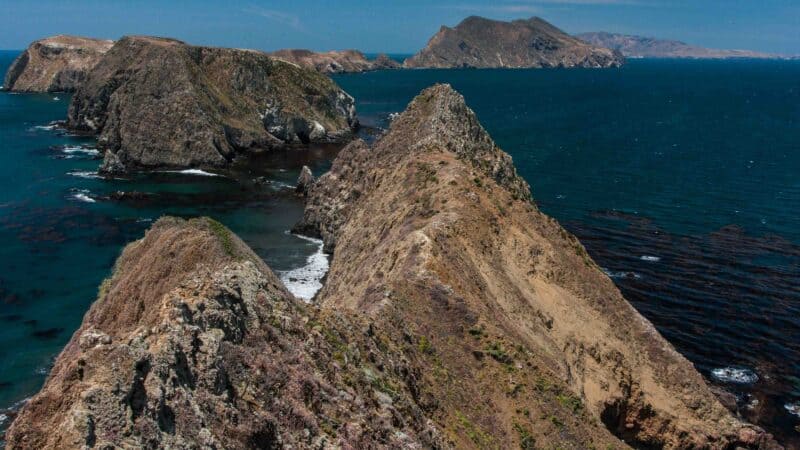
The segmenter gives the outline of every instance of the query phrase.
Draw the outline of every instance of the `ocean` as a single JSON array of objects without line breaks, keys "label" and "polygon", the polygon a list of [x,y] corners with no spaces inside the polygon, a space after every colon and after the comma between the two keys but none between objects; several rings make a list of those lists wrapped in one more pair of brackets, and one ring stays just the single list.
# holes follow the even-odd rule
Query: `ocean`
[{"label": "ocean", "polygon": [[[711,382],[736,394],[744,417],[769,429],[785,442],[800,445],[800,308],[800,102],[800,62],[739,60],[721,61],[634,60],[620,70],[419,70],[337,75],[333,78],[356,99],[360,118],[367,127],[384,129],[420,90],[436,82],[448,82],[461,92],[498,145],[513,156],[518,172],[530,183],[538,206],[577,235],[626,296]],[[232,228],[286,279],[307,278],[326,266],[318,244],[286,233],[302,213],[302,202],[289,190],[304,163],[318,175],[325,171],[339,148],[332,146],[269,155],[211,176],[200,173],[157,173],[107,180],[92,177],[99,162],[91,139],[71,137],[47,125],[65,116],[69,95],[0,94],[0,239],[0,389],[0,407],[7,408],[37,392],[54,358],[78,325],[124,244],[139,237],[159,215],[210,215]],[[17,52],[0,52],[0,70],[4,71]]]}]

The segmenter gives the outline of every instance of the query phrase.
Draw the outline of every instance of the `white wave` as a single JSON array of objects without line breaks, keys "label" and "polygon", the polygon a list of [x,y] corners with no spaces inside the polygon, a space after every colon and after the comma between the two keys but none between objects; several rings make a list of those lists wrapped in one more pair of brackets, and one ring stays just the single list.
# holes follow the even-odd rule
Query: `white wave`
[{"label": "white wave", "polygon": [[323,253],[323,241],[318,239],[300,235],[294,235],[297,237],[316,244],[318,247],[316,252],[308,257],[304,266],[280,273],[280,278],[289,291],[297,297],[305,300],[310,301],[322,287],[322,281],[329,268],[328,256]]},{"label": "white wave", "polygon": [[213,173],[208,172],[200,169],[186,169],[182,170],[173,170],[161,171],[167,173],[176,173],[188,175],[209,176],[214,177],[221,176],[221,175]]},{"label": "white wave", "polygon": [[153,222],[153,219],[149,218],[139,218],[135,221],[138,223],[148,223]]},{"label": "white wave", "polygon": [[89,196],[90,192],[90,191],[82,189],[83,190],[79,190],[73,194],[72,198],[76,200],[88,203],[96,203],[96,200]]},{"label": "white wave", "polygon": [[610,278],[614,279],[625,278],[640,279],[641,275],[635,272],[629,271],[611,271],[607,269],[603,268],[603,272]]},{"label": "white wave", "polygon": [[8,416],[5,414],[0,414],[0,426],[4,425],[8,419]]},{"label": "white wave", "polygon": [[800,401],[797,402],[784,404],[784,408],[791,414],[800,417]]},{"label": "white wave", "polygon": [[398,112],[391,112],[393,113],[389,113],[388,118],[389,121],[391,122],[398,118],[400,115],[400,113]]},{"label": "white wave", "polygon": [[65,146],[60,150],[64,153],[69,154],[84,154],[94,156],[98,156],[101,152],[97,149],[88,147],[78,146]]},{"label": "white wave", "polygon": [[58,97],[53,97],[53,101],[60,101],[60,98]]},{"label": "white wave", "polygon": [[89,179],[97,179],[104,178],[96,172],[94,171],[71,171],[67,173],[67,174],[72,176]]},{"label": "white wave", "polygon": [[661,260],[661,258],[656,256],[644,255],[643,254],[640,258],[641,260],[649,262],[657,262]]},{"label": "white wave", "polygon": [[30,129],[32,130],[49,131],[55,130],[57,127],[57,125],[52,123],[47,125],[41,125],[34,126]]},{"label": "white wave", "polygon": [[723,382],[742,384],[752,384],[758,381],[759,379],[758,375],[750,369],[730,367],[726,367],[724,368],[718,368],[711,371],[712,376],[716,379]]},{"label": "white wave", "polygon": [[36,369],[35,372],[38,375],[47,375],[49,371],[50,370],[46,367],[40,367]]}]

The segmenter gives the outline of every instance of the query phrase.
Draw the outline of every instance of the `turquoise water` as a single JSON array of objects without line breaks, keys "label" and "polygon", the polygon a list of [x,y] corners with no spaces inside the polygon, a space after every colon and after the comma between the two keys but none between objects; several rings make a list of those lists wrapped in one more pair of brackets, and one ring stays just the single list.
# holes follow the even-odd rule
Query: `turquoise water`
[{"label": "turquoise water", "polygon": [[[773,61],[693,61],[637,60],[620,70],[435,70],[387,71],[334,77],[356,99],[363,124],[387,128],[390,113],[402,111],[411,98],[433,82],[448,82],[461,92],[500,146],[512,155],[521,175],[529,181],[539,206],[577,235],[636,307],[712,381],[736,393],[744,415],[796,445],[800,419],[785,408],[800,400],[800,139],[800,63]],[[50,364],[77,326],[124,244],[140,237],[153,220],[164,214],[211,215],[238,232],[276,271],[301,267],[317,247],[285,233],[303,212],[301,202],[284,186],[293,183],[303,163],[311,165],[316,175],[326,170],[337,149],[321,147],[305,152],[275,154],[211,177],[163,173],[113,180],[86,178],[100,163],[89,151],[65,151],[80,146],[90,150],[94,142],[39,127],[65,117],[69,96],[0,94],[0,318],[0,409],[30,396],[41,386]],[[0,52],[0,70],[4,71],[17,52]],[[273,184],[254,182],[264,176]]]},{"label": "turquoise water", "polygon": [[800,446],[797,429],[800,419],[788,410],[800,400],[800,148],[800,61],[714,61],[634,60],[621,70],[434,70],[390,71],[335,76],[336,81],[355,98],[363,124],[387,128],[390,114],[401,111],[418,91],[436,82],[448,82],[461,92],[497,143],[512,156],[520,174],[531,184],[534,196],[541,208],[578,236],[627,297],[711,381],[737,394],[743,416],[776,432],[785,442]]},{"label": "turquoise water", "polygon": [[[111,180],[90,178],[100,163],[91,139],[72,137],[48,125],[51,121],[65,119],[70,95],[14,94],[0,91],[0,275],[0,414],[10,415],[5,409],[35,393],[43,382],[54,358],[69,339],[96,295],[99,284],[110,272],[111,266],[125,244],[140,237],[155,219],[166,214],[184,216],[208,215],[226,224],[242,237],[276,272],[301,267],[317,249],[315,245],[286,233],[302,213],[303,204],[288,187],[294,183],[303,164],[309,164],[316,174],[325,171],[336,152],[336,147],[320,147],[296,153],[278,153],[229,170],[216,177],[165,173]],[[0,71],[4,72],[18,52],[0,52]],[[252,181],[262,176],[272,183]]]}]

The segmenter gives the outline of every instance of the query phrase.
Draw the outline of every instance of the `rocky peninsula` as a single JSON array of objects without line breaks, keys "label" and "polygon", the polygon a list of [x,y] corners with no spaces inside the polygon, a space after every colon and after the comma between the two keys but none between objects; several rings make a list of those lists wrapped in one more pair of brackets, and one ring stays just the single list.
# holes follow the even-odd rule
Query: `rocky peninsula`
[{"label": "rocky peninsula", "polygon": [[349,140],[358,123],[353,99],[326,76],[297,65],[278,60],[258,51],[194,46],[172,39],[136,36],[119,39],[90,72],[73,97],[68,114],[67,127],[74,132],[97,135],[99,146],[106,151],[101,171],[116,172],[153,168],[225,166],[240,154],[296,145]]},{"label": "rocky peninsula", "polygon": [[82,37],[60,35],[39,40],[30,44],[28,48],[17,57],[6,73],[3,85],[4,89],[19,92],[73,92],[86,78],[89,71],[100,62],[103,56],[113,46],[113,41],[94,39]]},{"label": "rocky peninsula", "polygon": [[566,68],[580,67],[595,68],[620,67],[624,62],[624,57],[618,52],[589,44],[565,33],[541,18],[535,17],[507,22],[473,16],[465,19],[453,28],[442,26],[438,33],[431,38],[425,48],[404,62],[404,66],[410,68]]},{"label": "rocky peninsula", "polygon": [[660,39],[649,37],[601,32],[590,32],[576,35],[576,37],[592,45],[604,47],[620,52],[627,57],[666,58],[722,59],[737,58],[779,58],[779,55],[743,50],[734,50],[712,49],[691,45],[680,41]]},{"label": "rocky peninsula", "polygon": [[549,448],[778,449],[768,434],[734,417],[721,405],[697,371],[624,298],[576,239],[534,205],[528,184],[517,175],[510,157],[496,146],[459,94],[447,85],[435,85],[419,94],[373,147],[356,140],[342,150],[330,171],[315,181],[307,174],[307,210],[297,229],[322,237],[333,256],[325,286],[310,305],[294,298],[269,269],[248,247],[222,225],[209,219],[162,219],[123,252],[82,324],[58,358],[43,389],[24,406],[6,435],[9,448],[119,447],[144,448]]},{"label": "rocky peninsula", "polygon": [[321,73],[329,74],[334,73],[357,73],[377,70],[394,69],[401,67],[400,63],[382,53],[370,61],[363,53],[357,50],[346,50],[340,51],[318,52],[302,49],[283,49],[269,54],[273,57],[305,67],[313,69]]}]

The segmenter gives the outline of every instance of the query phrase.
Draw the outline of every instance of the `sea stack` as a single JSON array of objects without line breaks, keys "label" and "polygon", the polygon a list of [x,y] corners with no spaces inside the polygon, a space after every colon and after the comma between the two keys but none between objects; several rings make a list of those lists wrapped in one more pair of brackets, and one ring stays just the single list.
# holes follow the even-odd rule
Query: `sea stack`
[{"label": "sea stack", "polygon": [[338,142],[350,139],[357,122],[353,99],[328,78],[314,71],[272,58],[261,52],[246,50],[192,46],[173,39],[135,36],[121,38],[89,74],[72,99],[66,126],[74,132],[98,135],[98,145],[107,152],[101,170],[112,172],[168,167],[174,168],[224,166],[240,154],[309,143]]},{"label": "sea stack", "polygon": [[322,448],[544,448],[780,449],[763,430],[740,421],[721,405],[697,371],[624,298],[576,239],[534,205],[528,184],[517,175],[510,157],[496,146],[459,94],[447,85],[435,85],[419,94],[372,148],[358,139],[343,149],[330,171],[311,185],[302,229],[323,238],[334,255],[325,285],[311,305],[294,298],[261,260],[224,226],[208,219],[162,219],[140,240],[127,246],[83,323],[59,357],[43,389],[24,406],[8,432],[9,448],[111,447]]},{"label": "sea stack", "polygon": [[473,16],[465,19],[454,28],[442,26],[438,33],[431,38],[425,48],[404,62],[404,67],[415,68],[570,68],[578,67],[595,68],[620,67],[624,62],[624,58],[620,53],[601,47],[591,45],[567,34],[542,19],[537,17],[506,22]]},{"label": "sea stack", "polygon": [[313,69],[321,73],[329,74],[334,73],[357,73],[377,70],[398,68],[402,65],[384,54],[380,54],[374,60],[368,60],[364,54],[357,50],[352,50],[317,52],[301,49],[285,49],[270,53],[273,57],[305,67]]},{"label": "sea stack", "polygon": [[74,92],[77,88],[86,78],[87,74],[113,45],[113,41],[73,36],[60,35],[39,40],[30,44],[28,48],[17,57],[6,73],[3,86],[5,90],[20,92]]}]

